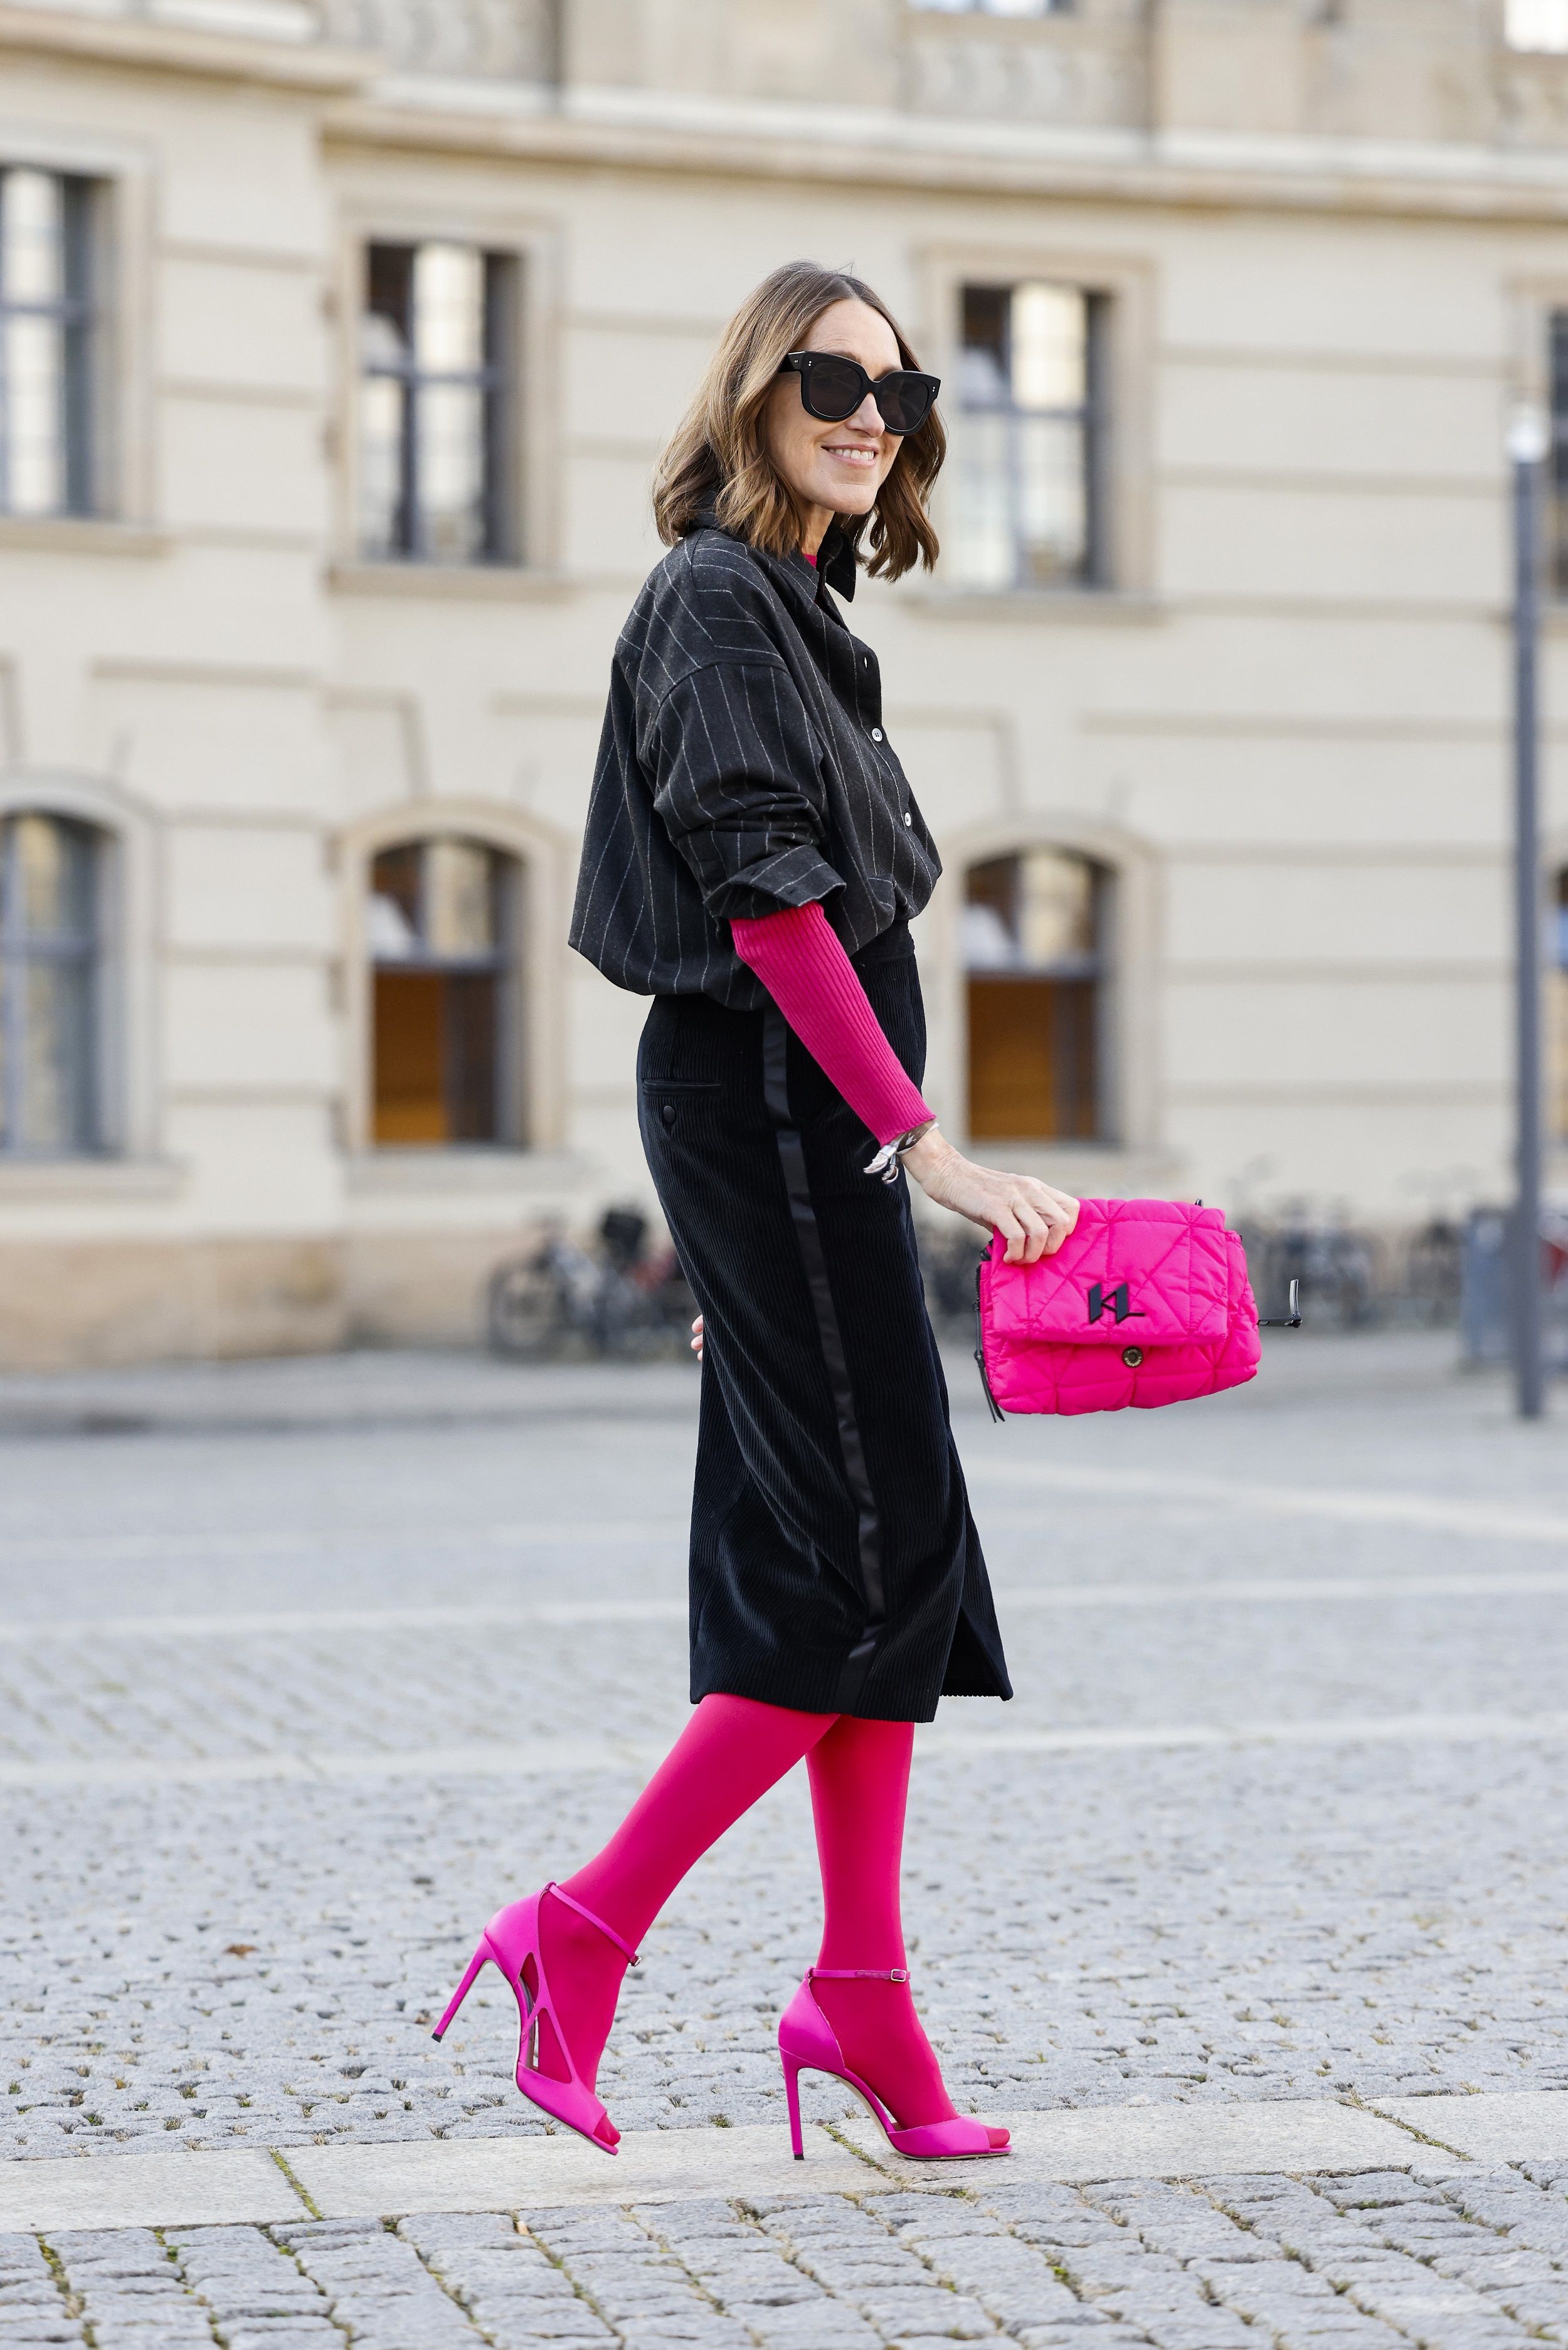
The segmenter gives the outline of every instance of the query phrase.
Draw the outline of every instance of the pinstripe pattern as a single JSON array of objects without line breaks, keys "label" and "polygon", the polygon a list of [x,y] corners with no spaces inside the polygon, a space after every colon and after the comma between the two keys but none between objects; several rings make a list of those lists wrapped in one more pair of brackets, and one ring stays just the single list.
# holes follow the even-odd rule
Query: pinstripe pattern
[{"label": "pinstripe pattern", "polygon": [[[732,945],[727,923],[820,900],[851,952],[927,904],[941,863],[882,726],[880,676],[874,655],[849,632],[817,572],[800,556],[769,557],[714,526],[701,526],[670,553],[647,581],[618,642],[590,804],[570,942],[617,984],[644,994],[705,994],[732,1008],[759,1009],[769,998]],[[854,565],[843,547],[825,558],[824,576],[843,592],[853,593]]]}]

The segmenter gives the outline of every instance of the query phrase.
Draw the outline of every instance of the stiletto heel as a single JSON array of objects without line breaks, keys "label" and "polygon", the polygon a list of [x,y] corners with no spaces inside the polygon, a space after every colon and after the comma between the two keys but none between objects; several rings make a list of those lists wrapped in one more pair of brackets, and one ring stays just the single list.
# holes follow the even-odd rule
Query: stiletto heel
[{"label": "stiletto heel", "polygon": [[[547,1894],[576,1912],[622,1951],[630,1966],[639,1964],[639,1954],[607,1924],[553,1882],[536,1893],[497,1912],[485,1928],[476,1951],[432,2037],[440,2041],[486,1960],[495,1965],[511,1986],[519,2006],[520,2037],[515,2078],[519,2093],[553,2118],[566,2124],[609,2154],[616,2153],[618,2136],[601,2100],[582,2081],[557,2015],[544,1960],[540,1926],[540,1907]],[[564,2080],[543,2068],[547,2048],[551,2043],[568,2070]]]},{"label": "stiletto heel", "polygon": [[805,2160],[798,2087],[799,2063],[788,2054],[783,2054],[782,2059],[791,2132],[792,2150],[794,2160]]},{"label": "stiletto heel", "polygon": [[792,2126],[792,2145],[795,2158],[804,2158],[798,2101],[798,2074],[803,2070],[817,2070],[845,2082],[864,2100],[896,2152],[920,2159],[971,2158],[1002,2155],[1009,2151],[1007,2133],[962,2116],[902,2129],[871,2087],[847,2066],[832,2026],[812,1992],[814,1980],[870,1980],[907,1984],[909,1977],[905,1970],[857,1970],[811,1968],[779,2024],[778,2041]]},{"label": "stiletto heel", "polygon": [[440,2041],[459,2010],[489,1954],[483,1939],[440,2022],[433,2029],[431,2038]]}]

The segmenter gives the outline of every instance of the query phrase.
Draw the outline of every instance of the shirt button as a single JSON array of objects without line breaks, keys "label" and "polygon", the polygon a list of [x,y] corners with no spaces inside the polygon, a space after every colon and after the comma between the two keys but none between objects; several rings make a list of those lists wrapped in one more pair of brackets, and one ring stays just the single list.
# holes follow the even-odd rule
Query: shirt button
[{"label": "shirt button", "polygon": [[878,727],[874,727],[871,731],[871,739],[875,742],[880,743],[883,739],[882,730]]},{"label": "shirt button", "polygon": [[912,813],[906,812],[903,818],[904,823],[906,827],[912,827]]}]

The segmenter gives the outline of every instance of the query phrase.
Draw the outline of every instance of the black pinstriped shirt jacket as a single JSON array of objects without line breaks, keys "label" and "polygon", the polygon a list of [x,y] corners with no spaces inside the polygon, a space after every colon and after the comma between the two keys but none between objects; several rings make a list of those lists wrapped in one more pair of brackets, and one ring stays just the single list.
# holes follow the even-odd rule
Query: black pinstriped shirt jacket
[{"label": "black pinstriped shirt jacket", "polygon": [[728,923],[817,901],[851,953],[925,906],[941,869],[939,855],[883,729],[880,677],[875,655],[851,634],[827,589],[853,596],[856,569],[850,549],[830,531],[817,570],[800,554],[774,558],[705,521],[665,557],[647,580],[616,646],[608,701],[592,790],[570,943],[616,983],[639,993],[707,995],[733,1009],[761,1009],[770,999],[732,948]]}]

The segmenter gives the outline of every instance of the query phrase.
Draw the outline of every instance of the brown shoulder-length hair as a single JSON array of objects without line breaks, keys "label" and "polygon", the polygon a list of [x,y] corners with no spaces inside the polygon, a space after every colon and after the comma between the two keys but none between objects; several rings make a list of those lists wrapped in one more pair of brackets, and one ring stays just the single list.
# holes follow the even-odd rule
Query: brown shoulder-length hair
[{"label": "brown shoulder-length hair", "polygon": [[[799,260],[778,267],[756,287],[731,319],[687,414],[662,452],[653,481],[653,511],[661,540],[672,546],[693,530],[701,513],[712,513],[723,527],[765,552],[785,556],[800,546],[801,517],[794,499],[772,462],[766,438],[765,408],[785,355],[802,347],[817,317],[837,302],[854,298],[877,312],[892,329],[904,368],[920,365],[892,313],[871,287],[852,276]],[[932,567],[940,547],[926,505],[946,453],[946,434],[935,406],[919,430],[906,437],[867,515],[838,516],[837,529],[870,573],[895,579],[919,562]]]}]

